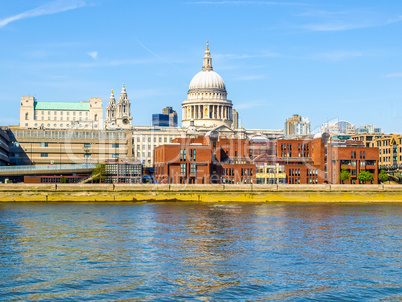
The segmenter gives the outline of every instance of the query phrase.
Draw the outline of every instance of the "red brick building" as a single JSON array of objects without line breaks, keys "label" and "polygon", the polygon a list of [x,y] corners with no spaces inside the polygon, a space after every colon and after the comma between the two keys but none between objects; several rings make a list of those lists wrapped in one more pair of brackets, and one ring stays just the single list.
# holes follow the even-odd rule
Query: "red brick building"
[{"label": "red brick building", "polygon": [[375,184],[378,183],[378,170],[379,152],[378,148],[370,147],[366,147],[361,143],[353,141],[338,141],[336,140],[331,142],[328,135],[324,134],[314,138],[308,137],[299,140],[295,139],[285,139],[277,141],[276,155],[278,163],[284,165],[288,184],[313,184],[328,183],[337,184],[341,183],[339,176],[342,168],[346,168],[351,173],[351,179],[344,182],[350,184],[359,183],[357,176],[361,170],[368,171],[373,174]]},{"label": "red brick building", "polygon": [[339,184],[343,182],[338,178],[343,167],[350,173],[351,179],[343,181],[346,184],[358,184],[359,182],[357,177],[361,171],[368,171],[373,175],[374,179],[373,184],[378,184],[378,174],[379,152],[379,148],[373,147],[365,147],[364,142],[356,141],[335,141],[330,144],[328,150],[328,181],[333,184]]},{"label": "red brick building", "polygon": [[215,138],[208,135],[202,137],[192,138],[178,138],[173,140],[172,143],[157,147],[154,151],[154,167],[155,179],[157,183],[169,183],[173,184],[182,183],[198,184],[219,183],[255,183],[255,166],[249,158],[249,145],[248,140],[242,139],[230,139],[217,136]]}]

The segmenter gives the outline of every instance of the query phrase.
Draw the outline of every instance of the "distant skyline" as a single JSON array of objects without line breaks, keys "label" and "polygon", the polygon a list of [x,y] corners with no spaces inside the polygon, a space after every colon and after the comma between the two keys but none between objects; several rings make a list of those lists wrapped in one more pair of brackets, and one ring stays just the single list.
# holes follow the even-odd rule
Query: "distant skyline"
[{"label": "distant skyline", "polygon": [[116,1],[109,0],[0,1],[0,51],[1,125],[19,124],[20,96],[35,96],[38,101],[60,101],[67,102],[88,101],[92,97],[101,97],[106,108],[112,88],[117,99],[124,82],[130,102],[134,125],[152,125],[152,113],[160,113],[164,107],[171,106],[178,112],[181,121],[181,104],[186,98],[189,84],[193,76],[201,70],[206,40],[209,40],[214,71],[220,74],[225,82],[229,97],[240,116],[244,128],[283,129],[286,119],[295,114],[310,118],[312,132],[330,119],[346,120],[358,127],[365,124],[375,124],[385,132],[402,133],[402,43],[400,36],[402,29],[402,2],[398,0],[384,2],[356,0],[321,1],[317,0],[279,1]]}]

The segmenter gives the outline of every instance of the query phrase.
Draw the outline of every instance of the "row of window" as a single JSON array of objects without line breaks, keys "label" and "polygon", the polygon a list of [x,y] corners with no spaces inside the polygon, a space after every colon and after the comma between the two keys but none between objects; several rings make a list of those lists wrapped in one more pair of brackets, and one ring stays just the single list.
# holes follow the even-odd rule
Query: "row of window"
[{"label": "row of window", "polygon": [[[183,163],[181,164],[180,165],[180,175],[187,175],[187,165]],[[190,175],[196,175],[196,164],[190,164]]]},{"label": "row of window", "polygon": [[[146,136],[142,136],[142,139],[141,137],[137,137],[136,142],[137,140],[137,144],[138,143],[142,141],[142,142],[146,142]],[[159,136],[158,138],[155,135],[153,138],[153,142],[156,143],[158,139],[158,142],[161,143],[162,141],[162,137]],[[163,141],[164,143],[171,142],[171,140],[174,138],[172,137],[163,137]],[[151,143],[151,137],[148,137],[147,140],[147,142]],[[134,142],[134,139],[133,140]]]},{"label": "row of window", "polygon": [[[89,111],[69,111],[60,110],[58,111],[47,111],[47,115],[51,115],[51,114],[55,115],[60,114],[58,115],[63,115],[64,112],[66,112],[66,115],[70,115],[70,112],[75,116],[76,114],[82,116],[84,112],[87,117],[89,115]],[[45,111],[43,111],[35,110],[35,115],[39,115],[39,112],[42,115],[46,114],[45,113]]]},{"label": "row of window", "polygon": [[[180,161],[186,161],[187,149],[180,149]],[[189,160],[192,161],[196,161],[196,149],[189,149],[190,153]]]},{"label": "row of window", "polygon": [[15,137],[19,139],[22,138],[39,138],[62,139],[68,138],[77,139],[104,139],[108,140],[117,139],[122,140],[126,139],[126,133],[122,132],[100,131],[57,131],[59,130],[52,131],[30,130],[13,130]]},{"label": "row of window", "polygon": [[[45,119],[43,116],[41,117],[40,118],[35,116],[35,120],[48,120],[48,121],[52,120],[50,117],[49,117]],[[54,117],[53,119],[55,121],[59,121],[57,120],[63,121],[64,119],[63,117],[57,118],[59,117]],[[81,117],[79,117],[78,120],[75,116],[74,118],[73,116],[72,121],[80,120],[78,121],[83,121],[83,118]],[[66,121],[70,121],[70,118],[68,117],[67,116]],[[87,117],[85,117],[85,121],[87,121],[90,119]]]}]

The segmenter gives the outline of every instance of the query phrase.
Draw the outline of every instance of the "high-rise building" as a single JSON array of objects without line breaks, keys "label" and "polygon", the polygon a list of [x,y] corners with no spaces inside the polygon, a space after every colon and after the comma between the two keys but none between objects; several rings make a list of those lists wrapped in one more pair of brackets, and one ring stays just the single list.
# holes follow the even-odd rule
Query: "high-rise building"
[{"label": "high-rise building", "polygon": [[310,123],[308,119],[309,118],[304,118],[298,115],[294,114],[291,118],[287,119],[285,123],[285,135],[286,137],[299,136],[309,135],[310,133]]},{"label": "high-rise building", "polygon": [[178,119],[176,110],[175,112],[172,107],[167,107],[162,110],[162,114],[153,114],[152,117],[152,126],[169,127],[177,127],[178,123]]}]

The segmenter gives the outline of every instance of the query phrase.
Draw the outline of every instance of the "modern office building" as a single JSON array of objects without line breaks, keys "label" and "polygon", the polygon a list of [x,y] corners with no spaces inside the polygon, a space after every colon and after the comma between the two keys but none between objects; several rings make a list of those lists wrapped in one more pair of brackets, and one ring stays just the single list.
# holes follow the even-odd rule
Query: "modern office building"
[{"label": "modern office building", "polygon": [[105,183],[137,183],[137,184],[142,182],[142,165],[140,162],[126,161],[109,161],[105,163],[105,170],[106,174],[105,179]]},{"label": "modern office building", "polygon": [[103,113],[102,98],[91,98],[90,101],[72,102],[39,102],[32,96],[21,96],[20,115],[20,128],[33,129],[74,129],[97,130],[103,129]]},{"label": "modern office building", "polygon": [[286,137],[292,137],[309,135],[310,133],[310,122],[308,118],[304,118],[300,116],[295,114],[290,118],[286,120],[285,125],[284,133]]},{"label": "modern office building", "polygon": [[172,143],[157,147],[154,152],[155,154],[155,180],[159,183],[179,183],[183,184],[187,183],[194,184],[222,183],[226,184],[255,183],[255,166],[249,158],[248,140],[240,139],[229,139],[219,136],[219,132],[211,132],[209,134],[195,138],[179,138],[172,141]]},{"label": "modern office building", "polygon": [[361,142],[350,140],[331,140],[329,134],[325,133],[319,133],[312,138],[301,140],[277,140],[277,162],[285,166],[285,172],[287,175],[287,183],[292,184],[315,184],[324,183],[339,184],[340,180],[339,176],[342,168],[346,168],[351,175],[351,179],[344,182],[352,184],[359,183],[357,177],[360,171],[367,171],[371,173],[375,180],[373,183],[378,183],[378,173],[379,149],[375,147],[367,147]]},{"label": "modern office building", "polygon": [[174,108],[170,107],[167,107],[162,110],[162,114],[153,114],[152,117],[152,126],[161,127],[177,127],[178,125],[178,121],[177,112],[172,109]]},{"label": "modern office building", "polygon": [[17,165],[38,164],[61,164],[84,163],[101,163],[113,159],[125,160],[132,158],[132,131],[110,131],[88,130],[24,129],[17,127],[10,127],[8,134],[10,138],[10,162]]},{"label": "modern office building", "polygon": [[7,132],[7,128],[6,127],[2,127],[1,129],[0,127],[0,166],[4,166],[9,165],[10,162],[9,157],[9,148],[10,140],[9,136]]}]

